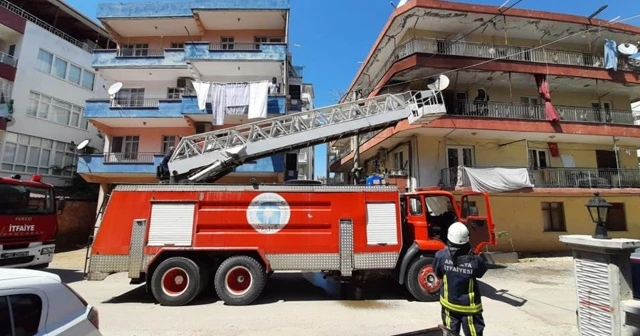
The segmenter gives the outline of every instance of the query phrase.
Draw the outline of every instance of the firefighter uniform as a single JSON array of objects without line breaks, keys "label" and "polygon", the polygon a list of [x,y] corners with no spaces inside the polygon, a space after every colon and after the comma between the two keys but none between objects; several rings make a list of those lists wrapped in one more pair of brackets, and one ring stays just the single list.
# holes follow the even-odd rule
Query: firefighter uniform
[{"label": "firefighter uniform", "polygon": [[[480,257],[468,252],[464,253],[465,248],[449,246],[436,253],[433,267],[438,278],[442,279],[442,284],[440,295],[440,301],[442,308],[442,319],[446,327],[458,333],[463,329],[466,336],[482,336],[484,328],[483,310],[481,300],[481,296],[476,279],[482,277],[488,269]],[[470,251],[469,246],[465,250]]]}]

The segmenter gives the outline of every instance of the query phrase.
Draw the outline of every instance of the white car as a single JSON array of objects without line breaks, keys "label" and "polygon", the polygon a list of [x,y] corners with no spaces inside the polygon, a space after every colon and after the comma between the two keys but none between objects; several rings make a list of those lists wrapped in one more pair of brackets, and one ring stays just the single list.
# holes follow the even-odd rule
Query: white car
[{"label": "white car", "polygon": [[6,336],[77,335],[102,335],[99,330],[99,316],[98,311],[87,303],[82,297],[61,281],[58,275],[41,271],[22,269],[0,268],[0,335]]}]

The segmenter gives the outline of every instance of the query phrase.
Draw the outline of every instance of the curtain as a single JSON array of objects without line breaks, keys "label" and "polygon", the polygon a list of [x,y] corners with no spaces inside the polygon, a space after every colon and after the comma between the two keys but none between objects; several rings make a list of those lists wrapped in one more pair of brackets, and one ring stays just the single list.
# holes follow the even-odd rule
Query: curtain
[{"label": "curtain", "polygon": [[541,98],[545,101],[545,114],[546,120],[553,122],[558,122],[560,119],[559,115],[556,109],[551,102],[551,96],[548,83],[546,79],[546,75],[536,74],[535,78],[538,89],[539,94]]}]

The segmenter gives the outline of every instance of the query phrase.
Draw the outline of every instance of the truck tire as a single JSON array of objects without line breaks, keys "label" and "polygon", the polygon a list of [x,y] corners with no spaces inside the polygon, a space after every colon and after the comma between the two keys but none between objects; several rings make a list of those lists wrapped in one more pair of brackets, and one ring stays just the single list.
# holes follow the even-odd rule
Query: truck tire
[{"label": "truck tire", "polygon": [[216,272],[214,282],[217,295],[225,304],[233,306],[249,305],[259,297],[266,284],[267,275],[262,265],[256,260],[248,256],[235,256],[227,259],[220,265]]},{"label": "truck tire", "polygon": [[442,281],[436,277],[435,272],[432,266],[433,262],[433,258],[424,256],[421,255],[412,261],[407,272],[407,278],[405,282],[408,290],[415,299],[419,301],[425,302],[437,300]]},{"label": "truck tire", "polygon": [[182,257],[172,257],[160,263],[153,273],[151,280],[151,286],[152,294],[160,304],[167,306],[181,306],[190,303],[199,293],[201,286],[201,275],[200,268],[195,262],[190,259]]}]

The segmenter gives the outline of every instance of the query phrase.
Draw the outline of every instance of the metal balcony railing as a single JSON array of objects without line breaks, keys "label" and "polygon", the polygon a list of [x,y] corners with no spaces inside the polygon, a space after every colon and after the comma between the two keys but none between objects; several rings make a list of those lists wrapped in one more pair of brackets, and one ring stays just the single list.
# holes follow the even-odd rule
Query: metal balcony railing
[{"label": "metal balcony railing", "polygon": [[150,57],[164,57],[165,53],[164,49],[138,49],[122,48],[117,50],[117,57],[137,57],[141,58]]},{"label": "metal balcony railing", "polygon": [[[585,52],[560,50],[549,48],[544,48],[532,50],[533,46],[511,46],[487,44],[473,42],[423,38],[418,37],[409,40],[398,46],[384,64],[381,69],[373,79],[370,85],[375,86],[396,61],[416,53],[424,53],[472,57],[492,59],[505,57],[506,60],[525,62],[558,64],[587,67],[604,68],[604,55]],[[629,67],[621,58],[618,65],[618,69],[628,69]]]},{"label": "metal balcony railing", "polygon": [[111,107],[114,108],[158,108],[160,99],[156,98],[142,98],[138,99],[126,98],[116,98],[111,100]]},{"label": "metal balcony railing", "polygon": [[17,59],[14,57],[10,55],[3,52],[0,52],[0,63],[2,63],[10,66],[15,68],[16,66],[17,68]]},{"label": "metal balcony railing", "polygon": [[163,155],[160,153],[151,153],[129,152],[123,153],[104,153],[104,163],[154,163],[154,158],[158,155]]},{"label": "metal balcony railing", "polygon": [[[640,169],[611,169],[589,168],[542,168],[540,169],[528,169],[531,182],[534,184],[535,188],[640,188]],[[456,187],[458,176],[458,167],[446,168],[441,170],[441,181],[444,186],[449,187]],[[475,167],[478,168],[490,168],[488,167]]]},{"label": "metal balcony railing", "polygon": [[[545,120],[545,110],[544,105],[534,105],[518,103],[490,102],[484,103],[469,101],[457,101],[454,105],[453,110],[449,110],[447,114],[454,115],[491,118],[512,119],[539,120]],[[582,107],[555,105],[556,109],[562,121],[577,122],[606,123],[629,125],[634,125],[634,119],[631,111],[604,109],[605,108]]]},{"label": "metal balcony railing", "polygon": [[0,7],[4,8],[13,13],[25,19],[34,23],[55,35],[75,45],[80,48],[89,52],[91,52],[94,50],[88,44],[80,41],[74,38],[60,30],[55,28],[51,25],[28,12],[8,1],[4,0],[0,0]]}]

